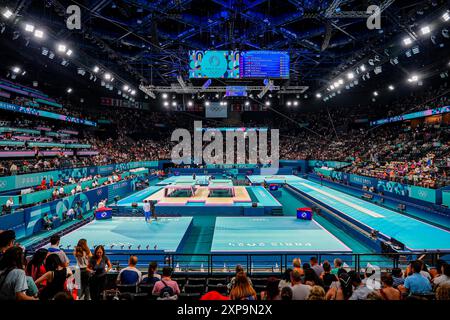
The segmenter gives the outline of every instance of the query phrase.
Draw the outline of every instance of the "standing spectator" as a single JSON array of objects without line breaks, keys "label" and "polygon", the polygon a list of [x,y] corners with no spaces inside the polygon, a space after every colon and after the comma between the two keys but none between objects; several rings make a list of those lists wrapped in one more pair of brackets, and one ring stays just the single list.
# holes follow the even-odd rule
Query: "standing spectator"
[{"label": "standing spectator", "polygon": [[[26,272],[27,276],[30,276],[34,281],[36,280],[46,273],[45,262],[45,260],[48,254],[48,250],[44,248],[42,248],[37,250],[30,261],[27,265]],[[42,287],[46,285],[46,283],[42,283]]]},{"label": "standing spectator", "polygon": [[268,278],[265,291],[261,292],[261,300],[281,300],[280,290],[279,285],[280,280],[279,280],[274,277],[269,277],[271,278]]},{"label": "standing spectator", "polygon": [[9,197],[8,200],[7,200],[5,205],[8,212],[10,212],[13,206],[14,206],[14,202],[12,197]]},{"label": "standing spectator", "polygon": [[290,287],[291,283],[291,277],[292,269],[288,268],[287,268],[283,274],[282,278],[279,283],[279,288],[281,289],[285,287]]},{"label": "standing spectator", "polygon": [[162,273],[161,281],[157,281],[154,286],[153,289],[152,294],[154,295],[158,295],[162,298],[168,298],[179,295],[180,294],[180,290],[177,282],[171,279],[171,278],[173,271],[171,267],[167,266],[163,268]]},{"label": "standing spectator", "polygon": [[148,222],[150,219],[151,213],[150,204],[148,200],[144,200],[143,208],[145,220],[145,222]]},{"label": "standing spectator", "polygon": [[345,272],[345,269],[343,269],[343,263],[341,259],[340,258],[336,258],[335,260],[334,258],[334,267],[331,272],[333,274],[338,275],[338,274],[340,270],[344,270]]},{"label": "standing spectator", "polygon": [[27,277],[24,270],[24,257],[22,248],[18,247],[11,247],[5,251],[1,260],[0,261],[0,300],[35,300],[35,298],[29,296],[25,293],[28,290]]},{"label": "standing spectator", "polygon": [[311,287],[308,285],[302,284],[301,279],[302,275],[298,269],[293,271],[291,274],[291,288],[293,293],[293,297],[292,300],[306,300],[306,299],[309,294]]},{"label": "standing spectator", "polygon": [[298,271],[302,277],[304,274],[304,270],[302,268],[302,263],[300,258],[294,258],[292,263],[293,265],[293,271]]},{"label": "standing spectator", "polygon": [[324,288],[327,292],[333,282],[337,282],[338,281],[338,277],[335,275],[331,273],[331,266],[329,262],[327,261],[326,260],[323,264],[323,268],[324,270],[320,277],[321,277],[322,280],[324,285]]},{"label": "standing spectator", "polygon": [[350,276],[345,272],[340,272],[338,276],[339,281],[335,282],[332,282],[329,289],[326,294],[326,300],[348,300],[352,295],[352,284]]},{"label": "standing spectator", "polygon": [[110,271],[112,267],[109,258],[106,256],[104,248],[101,244],[95,248],[93,256],[89,260],[88,264],[87,269],[91,274],[89,280],[90,281],[89,285],[90,295],[92,300],[98,301],[106,286],[106,274]]},{"label": "standing spectator", "polygon": [[47,282],[46,286],[41,290],[40,295],[40,300],[52,300],[57,293],[67,291],[66,286],[66,282],[68,277],[72,275],[72,272],[62,262],[60,258],[57,254],[50,254],[47,258],[45,262],[45,267],[47,272],[34,282],[39,285],[45,281]]},{"label": "standing spectator", "polygon": [[54,235],[50,237],[50,246],[48,249],[49,255],[54,254],[58,255],[60,259],[62,264],[64,267],[68,267],[70,262],[70,261],[64,251],[60,249],[59,244],[60,246],[60,241],[61,237],[57,234]]},{"label": "standing spectator", "polygon": [[252,285],[244,272],[238,272],[235,278],[235,284],[232,289],[230,293],[230,299],[233,300],[256,300],[257,297],[256,292],[253,288]]},{"label": "standing spectator", "polygon": [[80,239],[77,244],[73,253],[78,265],[80,273],[80,291],[79,295],[80,299],[88,300],[90,299],[89,288],[89,272],[87,269],[89,261],[92,256],[92,254],[87,243],[87,239]]},{"label": "standing spectator", "polygon": [[141,282],[142,278],[142,273],[136,267],[138,260],[137,256],[132,255],[129,259],[128,265],[129,266],[119,271],[119,274],[117,278],[117,282],[118,284],[129,285],[135,285]]},{"label": "standing spectator", "polygon": [[318,277],[320,277],[324,271],[324,268],[318,263],[318,259],[315,257],[311,257],[310,260],[310,265],[313,270],[314,270]]}]

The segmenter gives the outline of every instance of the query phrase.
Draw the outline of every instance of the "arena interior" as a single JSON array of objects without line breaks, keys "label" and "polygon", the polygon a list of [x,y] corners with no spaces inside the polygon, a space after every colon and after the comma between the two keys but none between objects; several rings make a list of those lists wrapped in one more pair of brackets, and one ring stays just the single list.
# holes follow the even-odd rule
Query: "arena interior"
[{"label": "arena interior", "polygon": [[174,0],[160,1],[78,0],[0,1],[0,300],[134,300],[145,301],[174,300],[193,303],[202,300],[326,300],[450,300],[450,33],[450,2],[439,0],[398,1],[310,0],[303,1],[243,0]]}]

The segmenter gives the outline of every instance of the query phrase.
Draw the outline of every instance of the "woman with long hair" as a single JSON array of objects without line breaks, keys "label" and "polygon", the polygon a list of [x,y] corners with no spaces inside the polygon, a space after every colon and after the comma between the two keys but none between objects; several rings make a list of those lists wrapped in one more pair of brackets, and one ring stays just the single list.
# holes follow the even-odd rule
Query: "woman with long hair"
[{"label": "woman with long hair", "polygon": [[89,260],[92,256],[92,254],[87,243],[87,239],[80,239],[77,245],[74,250],[73,254],[77,262],[77,264],[80,270],[80,290],[79,295],[80,299],[88,300],[90,299],[89,290],[89,283],[88,285],[89,277],[89,272],[87,268]]},{"label": "woman with long hair", "polygon": [[45,261],[45,267],[47,272],[35,281],[36,285],[39,285],[46,280],[47,284],[41,291],[40,294],[40,300],[49,300],[53,299],[56,294],[60,292],[66,292],[66,281],[72,274],[69,268],[65,267],[62,262],[60,258],[57,254],[49,254]]},{"label": "woman with long hair", "polygon": [[[44,248],[42,248],[37,250],[27,265],[26,270],[26,274],[31,277],[34,281],[36,280],[46,273],[45,264],[45,260],[48,254],[48,250]],[[41,282],[42,287],[46,286],[45,280],[42,284]]]},{"label": "woman with long hair", "polygon": [[87,269],[90,273],[89,283],[89,287],[91,299],[96,301],[100,300],[100,297],[106,286],[106,274],[110,271],[112,267],[109,258],[106,256],[104,246],[100,245],[95,248],[93,256],[89,260],[87,267]]},{"label": "woman with long hair", "polygon": [[233,300],[256,300],[257,297],[256,292],[251,285],[245,273],[244,272],[240,272],[236,275],[235,284],[230,293],[230,299]]}]

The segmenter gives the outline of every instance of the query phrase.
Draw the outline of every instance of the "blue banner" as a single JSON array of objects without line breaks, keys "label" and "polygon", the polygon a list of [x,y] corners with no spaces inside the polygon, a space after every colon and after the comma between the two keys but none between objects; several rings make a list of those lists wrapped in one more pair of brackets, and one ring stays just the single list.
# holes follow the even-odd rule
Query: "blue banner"
[{"label": "blue banner", "polygon": [[437,203],[437,191],[438,190],[421,187],[415,186],[409,186],[409,196],[412,198],[424,201],[433,203]]},{"label": "blue banner", "polygon": [[387,193],[391,193],[397,195],[405,196],[409,196],[409,186],[397,182],[382,180],[378,180],[377,187],[377,191],[380,192]]},{"label": "blue banner", "polygon": [[375,188],[377,187],[377,179],[375,178],[360,176],[352,174],[349,174],[349,180],[348,180],[351,185],[354,185],[360,187],[366,186],[368,188],[372,187]]}]

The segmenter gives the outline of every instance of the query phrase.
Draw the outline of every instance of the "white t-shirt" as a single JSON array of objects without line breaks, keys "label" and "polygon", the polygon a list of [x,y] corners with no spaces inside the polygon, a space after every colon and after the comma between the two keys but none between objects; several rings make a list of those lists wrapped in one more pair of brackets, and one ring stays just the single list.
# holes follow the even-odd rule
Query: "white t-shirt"
[{"label": "white t-shirt", "polygon": [[8,199],[6,202],[6,207],[10,207],[14,205],[14,202],[12,200]]},{"label": "white t-shirt", "polygon": [[144,212],[150,212],[151,210],[150,203],[146,202],[148,203],[144,203],[143,208]]}]

